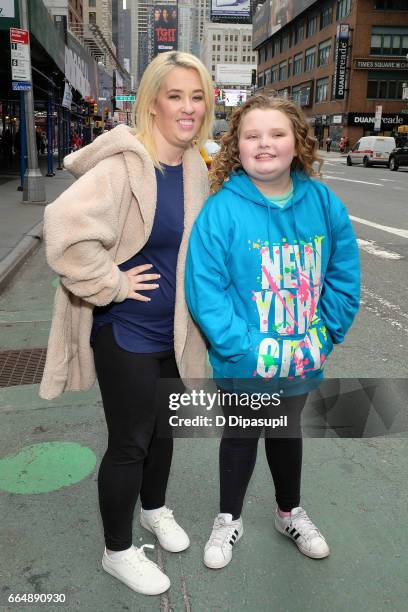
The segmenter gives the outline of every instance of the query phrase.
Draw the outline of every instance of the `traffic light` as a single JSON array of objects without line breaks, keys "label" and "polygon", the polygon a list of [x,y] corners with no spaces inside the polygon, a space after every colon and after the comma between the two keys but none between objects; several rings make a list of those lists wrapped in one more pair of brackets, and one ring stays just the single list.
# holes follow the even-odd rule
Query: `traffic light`
[{"label": "traffic light", "polygon": [[107,105],[104,109],[104,119],[106,122],[109,118],[109,108]]},{"label": "traffic light", "polygon": [[92,114],[94,115],[98,115],[98,106],[95,102],[92,106]]}]

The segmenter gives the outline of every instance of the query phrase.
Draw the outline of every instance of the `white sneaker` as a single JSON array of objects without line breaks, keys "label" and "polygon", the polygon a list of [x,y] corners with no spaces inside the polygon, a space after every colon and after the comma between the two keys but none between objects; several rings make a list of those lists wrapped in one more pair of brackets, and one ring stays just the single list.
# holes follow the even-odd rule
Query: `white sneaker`
[{"label": "white sneaker", "polygon": [[216,515],[210,538],[205,546],[204,553],[204,564],[211,569],[219,569],[224,567],[231,561],[232,555],[232,549],[234,545],[243,535],[243,528],[242,519],[232,520],[232,515],[227,513]]},{"label": "white sneaker", "polygon": [[170,581],[167,575],[162,572],[158,565],[147,558],[144,553],[144,548],[154,549],[154,545],[143,545],[141,548],[131,547],[127,556],[115,560],[106,553],[106,547],[102,560],[102,566],[104,570],[125,584],[133,590],[139,593],[149,595],[158,595],[163,593],[169,589],[170,585]]},{"label": "white sneaker", "polygon": [[155,534],[162,548],[170,552],[180,552],[188,548],[191,543],[187,534],[176,521],[173,516],[173,511],[164,506],[163,509],[152,518],[146,516],[142,508],[140,515],[140,522],[143,527],[152,533]]},{"label": "white sneaker", "polygon": [[329,547],[324,537],[310,519],[302,507],[292,508],[290,517],[281,517],[277,508],[275,515],[275,526],[278,531],[284,535],[291,538],[296,544],[299,550],[305,555],[312,558],[318,559],[327,557],[330,553]]}]

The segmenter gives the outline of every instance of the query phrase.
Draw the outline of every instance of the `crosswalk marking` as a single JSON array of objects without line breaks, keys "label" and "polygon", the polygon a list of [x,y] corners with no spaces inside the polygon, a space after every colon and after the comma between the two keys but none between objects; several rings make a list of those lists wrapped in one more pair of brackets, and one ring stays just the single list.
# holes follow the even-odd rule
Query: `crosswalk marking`
[{"label": "crosswalk marking", "polygon": [[386,226],[369,221],[355,216],[350,215],[350,219],[358,223],[364,224],[369,226],[404,238],[408,238],[408,230],[397,228]]},{"label": "crosswalk marking", "polygon": [[364,240],[358,238],[357,242],[360,248],[370,254],[380,257],[384,259],[396,260],[404,258],[398,253],[392,251],[388,251],[377,246],[375,242],[371,240]]}]

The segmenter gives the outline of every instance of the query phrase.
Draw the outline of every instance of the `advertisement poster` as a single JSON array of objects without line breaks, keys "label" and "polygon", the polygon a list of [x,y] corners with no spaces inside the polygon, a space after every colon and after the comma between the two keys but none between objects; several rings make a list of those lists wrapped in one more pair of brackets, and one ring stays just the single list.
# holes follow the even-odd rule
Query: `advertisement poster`
[{"label": "advertisement poster", "polygon": [[223,18],[234,17],[241,17],[250,18],[250,0],[211,0],[211,17],[219,17]]},{"label": "advertisement poster", "polygon": [[160,53],[177,50],[178,48],[178,7],[175,5],[155,5],[153,8],[153,48],[154,56]]}]

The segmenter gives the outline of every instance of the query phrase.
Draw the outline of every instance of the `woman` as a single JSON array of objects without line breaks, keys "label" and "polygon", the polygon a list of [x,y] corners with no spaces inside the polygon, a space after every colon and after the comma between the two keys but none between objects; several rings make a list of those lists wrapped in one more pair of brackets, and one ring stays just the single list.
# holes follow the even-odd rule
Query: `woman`
[{"label": "woman", "polygon": [[67,157],[64,165],[80,179],[45,210],[45,234],[49,264],[59,273],[61,280],[57,293],[41,396],[50,400],[66,390],[82,390],[91,387],[95,380],[94,363],[99,382],[109,434],[108,448],[101,464],[98,478],[99,496],[106,546],[102,562],[103,568],[136,591],[147,594],[160,594],[171,586],[168,577],[138,549],[132,546],[132,519],[135,505],[140,492],[142,508],[140,520],[142,525],[157,536],[163,548],[176,553],[188,547],[189,539],[164,503],[173,447],[166,414],[168,397],[159,404],[155,399],[159,378],[198,378],[205,375],[206,351],[202,336],[190,317],[185,303],[183,283],[185,260],[190,230],[208,192],[206,167],[193,141],[202,146],[210,133],[213,116],[212,82],[203,64],[191,54],[168,52],[157,56],[146,70],[140,84],[134,110],[135,131],[122,125],[96,139],[92,144]]}]

